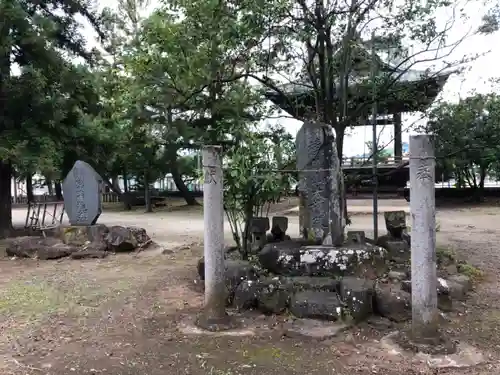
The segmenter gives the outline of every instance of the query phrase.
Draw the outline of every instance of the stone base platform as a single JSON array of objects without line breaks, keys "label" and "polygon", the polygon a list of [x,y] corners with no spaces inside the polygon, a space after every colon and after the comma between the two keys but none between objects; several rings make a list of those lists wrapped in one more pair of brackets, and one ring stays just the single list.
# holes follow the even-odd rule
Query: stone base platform
[{"label": "stone base platform", "polygon": [[100,224],[96,225],[82,226],[62,226],[46,231],[44,236],[27,236],[12,238],[8,240],[8,245],[6,251],[7,255],[12,257],[33,258],[44,260],[70,257],[74,259],[93,258],[103,258],[110,253],[136,251],[150,245],[152,241],[143,228],[115,226],[110,227]]}]

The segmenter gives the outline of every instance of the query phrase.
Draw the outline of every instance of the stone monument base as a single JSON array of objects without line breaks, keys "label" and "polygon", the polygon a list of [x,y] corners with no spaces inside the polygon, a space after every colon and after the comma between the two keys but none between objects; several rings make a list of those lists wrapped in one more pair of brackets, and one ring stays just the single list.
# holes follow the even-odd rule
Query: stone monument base
[{"label": "stone monument base", "polygon": [[95,225],[89,225],[81,226],[71,225],[61,226],[56,229],[55,236],[63,241],[67,245],[82,246],[88,243],[99,243],[104,242],[104,240],[109,231],[108,227],[102,224],[97,224]]},{"label": "stone monument base", "polygon": [[62,241],[65,245],[76,246],[83,246],[104,251],[119,252],[127,252],[136,250],[140,248],[144,248],[152,243],[151,239],[147,234],[145,229],[136,227],[113,226],[109,227],[103,224],[96,224],[94,225],[69,225],[61,226],[55,229],[54,236]]},{"label": "stone monument base", "polygon": [[186,316],[178,323],[178,330],[185,335],[205,335],[219,337],[231,337],[254,336],[258,330],[258,327],[248,323],[248,321],[237,316],[228,315],[227,319],[221,322],[214,322],[206,319],[202,315],[197,317],[193,316]]},{"label": "stone monument base", "polygon": [[406,336],[400,332],[394,332],[384,337],[381,341],[381,345],[392,355],[413,356],[427,363],[430,368],[465,368],[479,365],[485,361],[484,356],[475,348],[465,343],[453,343],[453,353],[446,353],[446,350],[434,352],[430,347],[423,352],[421,346],[417,352],[414,347],[408,347],[407,343],[401,343],[401,338]]}]

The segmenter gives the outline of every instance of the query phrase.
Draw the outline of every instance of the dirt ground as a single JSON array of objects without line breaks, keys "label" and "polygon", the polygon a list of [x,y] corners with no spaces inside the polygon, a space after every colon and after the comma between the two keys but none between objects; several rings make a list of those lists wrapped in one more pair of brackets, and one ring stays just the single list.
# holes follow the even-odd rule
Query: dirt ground
[{"label": "dirt ground", "polygon": [[[200,208],[163,210],[148,214],[139,209],[127,213],[110,210],[105,211],[99,221],[105,224],[142,226],[163,247],[173,251],[163,255],[161,249],[147,250],[136,255],[126,254],[111,256],[103,260],[79,260],[45,261],[0,259],[0,375],[50,374],[57,375],[77,374],[142,375],[173,374],[211,375],[262,374],[277,375],[380,374],[384,375],[417,374],[500,374],[500,280],[498,276],[500,267],[498,207],[444,208],[438,213],[439,230],[438,239],[439,246],[449,248],[485,272],[484,278],[466,304],[447,315],[442,327],[449,336],[465,341],[481,349],[488,359],[487,363],[472,369],[432,370],[408,357],[390,356],[379,344],[381,336],[399,327],[382,326],[373,322],[353,329],[333,340],[321,341],[284,337],[281,322],[288,317],[249,316],[262,327],[257,336],[242,338],[219,338],[203,336],[185,336],[176,329],[177,323],[186,316],[193,316],[201,310],[203,297],[194,281],[196,277],[195,264],[202,253],[203,219]],[[358,207],[350,229],[371,232],[372,218],[368,214],[372,202],[359,200],[354,204]],[[292,236],[298,233],[298,218],[291,215],[289,232]],[[385,202],[380,206],[404,208],[405,204],[401,200]],[[16,223],[23,223],[25,212],[14,209],[13,216]],[[277,212],[290,210],[294,202],[275,208]],[[230,232],[226,227],[226,238],[229,244]]]}]

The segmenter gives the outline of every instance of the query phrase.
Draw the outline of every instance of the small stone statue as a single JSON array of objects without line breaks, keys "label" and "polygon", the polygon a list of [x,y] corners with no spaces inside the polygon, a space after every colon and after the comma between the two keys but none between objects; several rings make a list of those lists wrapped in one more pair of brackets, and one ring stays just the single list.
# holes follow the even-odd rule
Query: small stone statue
[{"label": "small stone statue", "polygon": [[347,243],[350,244],[364,244],[366,243],[365,232],[363,231],[348,231],[347,234]]},{"label": "small stone statue", "polygon": [[406,224],[406,212],[402,210],[398,211],[388,211],[384,213],[385,222],[386,224],[387,234],[379,237],[376,242],[376,245],[380,246],[388,250],[393,256],[398,258],[409,259],[410,253],[410,246],[411,244],[409,235],[406,232],[407,225]]},{"label": "small stone statue", "polygon": [[288,228],[288,218],[284,216],[274,216],[272,219],[271,233],[267,234],[267,242],[271,243],[275,242],[279,242],[292,239],[285,233]]},{"label": "small stone statue", "polygon": [[402,210],[398,211],[388,211],[384,213],[385,222],[386,224],[386,228],[390,236],[394,239],[403,239],[402,236],[407,227],[406,224],[406,212]]},{"label": "small stone statue", "polygon": [[262,249],[267,242],[266,233],[270,229],[269,217],[253,217],[251,223],[250,231],[252,235],[252,253],[256,253]]}]

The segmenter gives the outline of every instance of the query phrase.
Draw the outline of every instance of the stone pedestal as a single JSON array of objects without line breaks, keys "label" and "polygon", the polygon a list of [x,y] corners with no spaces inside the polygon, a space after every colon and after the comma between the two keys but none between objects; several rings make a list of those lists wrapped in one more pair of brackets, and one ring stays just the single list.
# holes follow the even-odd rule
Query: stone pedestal
[{"label": "stone pedestal", "polygon": [[300,217],[301,235],[308,239],[318,241],[326,241],[331,235],[331,242],[335,245],[339,245],[343,242],[344,230],[345,225],[342,194],[343,184],[343,176],[340,163],[337,154],[333,132],[330,126],[317,123],[305,122],[299,131],[296,138],[297,158],[297,167],[299,171]]},{"label": "stone pedestal", "polygon": [[56,237],[60,238],[65,244],[69,245],[82,246],[88,243],[99,243],[103,242],[109,230],[105,225],[97,225],[77,226],[69,225],[67,226],[61,226],[56,229],[58,233],[56,233]]}]

